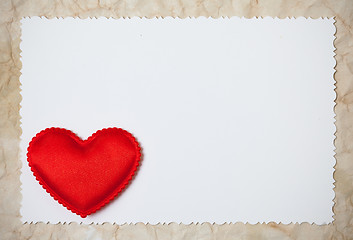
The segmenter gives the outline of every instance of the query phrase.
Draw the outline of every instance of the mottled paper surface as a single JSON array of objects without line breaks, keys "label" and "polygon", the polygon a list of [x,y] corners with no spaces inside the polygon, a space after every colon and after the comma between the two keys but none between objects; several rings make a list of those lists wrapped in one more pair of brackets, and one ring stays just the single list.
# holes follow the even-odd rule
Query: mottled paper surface
[{"label": "mottled paper surface", "polygon": [[[353,2],[349,0],[343,1],[325,0],[297,1],[182,1],[169,1],[165,2],[149,1],[45,1],[39,0],[15,1],[0,1],[0,148],[0,239],[134,239],[138,238],[163,239],[167,238],[182,239],[192,238],[205,239],[227,239],[231,238],[248,239],[351,239],[353,235],[353,160],[353,146],[352,142],[353,134],[353,117],[352,108],[353,98],[351,81],[353,77],[353,35],[351,23],[353,22]],[[214,225],[210,223],[185,225],[181,225],[173,223],[168,225],[151,225],[147,224],[125,225],[118,226],[109,224],[97,225],[64,224],[50,225],[42,223],[36,224],[21,224],[19,213],[20,205],[20,162],[18,158],[19,150],[19,138],[21,134],[19,110],[21,97],[19,79],[21,66],[19,45],[20,41],[20,25],[19,20],[25,16],[65,17],[69,16],[85,18],[102,16],[109,17],[145,16],[147,17],[164,16],[186,17],[191,16],[210,16],[214,17],[227,16],[240,16],[251,17],[255,16],[290,17],[302,16],[315,18],[322,17],[335,17],[337,30],[335,43],[337,64],[335,78],[337,82],[336,119],[337,137],[335,142],[337,163],[334,174],[336,196],[334,210],[335,215],[333,224],[320,226],[307,224],[260,224],[254,225],[239,223],[234,224]]]}]

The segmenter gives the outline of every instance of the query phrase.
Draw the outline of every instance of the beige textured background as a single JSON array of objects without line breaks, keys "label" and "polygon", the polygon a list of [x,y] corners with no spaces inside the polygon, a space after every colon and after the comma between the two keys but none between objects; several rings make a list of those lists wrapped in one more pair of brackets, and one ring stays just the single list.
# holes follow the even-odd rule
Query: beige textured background
[{"label": "beige textured background", "polygon": [[[243,0],[225,0],[221,1],[207,0],[54,0],[0,0],[0,239],[163,239],[308,239],[353,239],[353,101],[353,0]],[[162,16],[172,16],[184,18],[190,16],[210,16],[214,17],[229,16],[242,16],[246,17],[263,16],[269,16],[282,18],[303,16],[315,18],[322,17],[335,17],[337,30],[335,43],[337,64],[335,78],[337,82],[336,119],[337,132],[335,141],[337,162],[334,175],[336,181],[335,188],[334,222],[328,225],[292,224],[287,225],[270,223],[253,225],[240,223],[233,224],[213,225],[209,223],[185,225],[171,224],[146,225],[141,223],[133,225],[117,225],[107,224],[99,225],[61,224],[51,225],[43,223],[33,224],[21,224],[19,211],[21,196],[19,179],[21,164],[19,158],[19,139],[21,134],[19,110],[21,100],[19,79],[21,66],[19,45],[21,36],[19,19],[26,16],[67,17],[70,16],[83,18],[103,16],[115,18],[133,16],[149,17]]]}]

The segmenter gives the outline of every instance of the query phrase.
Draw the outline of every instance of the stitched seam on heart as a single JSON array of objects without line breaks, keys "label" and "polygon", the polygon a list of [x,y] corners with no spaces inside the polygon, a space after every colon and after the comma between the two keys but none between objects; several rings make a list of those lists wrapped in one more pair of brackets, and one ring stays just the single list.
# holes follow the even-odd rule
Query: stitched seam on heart
[{"label": "stitched seam on heart", "polygon": [[[71,131],[63,128],[51,127],[53,128],[47,128],[36,134],[32,139],[27,149],[27,158],[28,164],[32,172],[36,179],[43,188],[48,193],[57,201],[62,205],[72,212],[77,214],[84,218],[88,215],[94,213],[103,207],[111,201],[123,191],[130,182],[135,174],[140,163],[141,157],[141,149],[136,139],[132,134],[125,130],[120,128],[106,128],[99,130],[86,139],[84,141]],[[82,143],[87,144],[91,142],[97,135],[105,131],[112,131],[110,130],[120,131],[134,143],[135,147],[136,156],[134,164],[129,173],[127,178],[123,181],[119,188],[114,191],[96,206],[84,211],[79,210],[68,203],[63,199],[45,183],[36,170],[31,164],[31,153],[30,149],[36,140],[43,135],[49,132],[64,132],[78,143]]]}]

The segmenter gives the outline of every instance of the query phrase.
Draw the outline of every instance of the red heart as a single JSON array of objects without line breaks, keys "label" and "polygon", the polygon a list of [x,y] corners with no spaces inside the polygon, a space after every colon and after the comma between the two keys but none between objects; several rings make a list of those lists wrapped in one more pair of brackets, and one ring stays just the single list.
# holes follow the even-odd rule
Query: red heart
[{"label": "red heart", "polygon": [[28,148],[27,159],[35,177],[47,192],[56,200],[68,209],[82,217],[86,216],[97,211],[117,196],[127,185],[132,178],[139,164],[141,156],[139,144],[133,136],[127,131],[117,128],[109,128],[98,131],[91,136],[86,140],[81,139],[71,131],[59,128],[49,128],[42,131],[35,136],[30,143]]}]

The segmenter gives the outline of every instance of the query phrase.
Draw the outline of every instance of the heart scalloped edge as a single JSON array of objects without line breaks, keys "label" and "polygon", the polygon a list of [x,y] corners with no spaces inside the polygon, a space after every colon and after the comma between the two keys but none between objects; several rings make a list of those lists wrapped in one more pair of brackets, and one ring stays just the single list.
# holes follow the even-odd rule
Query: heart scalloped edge
[{"label": "heart scalloped edge", "polygon": [[[46,192],[58,202],[70,211],[84,218],[91,214],[92,214],[101,209],[121,193],[127,186],[130,182],[134,176],[140,163],[141,159],[141,149],[136,139],[132,134],[127,131],[120,128],[106,128],[99,130],[91,135],[91,136],[84,140],[79,137],[71,131],[63,128],[51,127],[53,128],[47,128],[36,134],[32,139],[27,149],[27,158],[28,164],[33,174],[36,179]],[[88,143],[94,139],[96,135],[104,131],[110,131],[115,130],[120,131],[134,143],[136,152],[136,156],[135,163],[131,171],[132,173],[129,177],[125,179],[119,188],[118,188],[107,197],[98,205],[86,211],[82,211],[78,209],[71,206],[62,198],[52,190],[40,176],[37,172],[36,169],[31,166],[31,156],[30,151],[33,144],[39,137],[49,132],[64,132],[72,138],[78,142]]]}]

